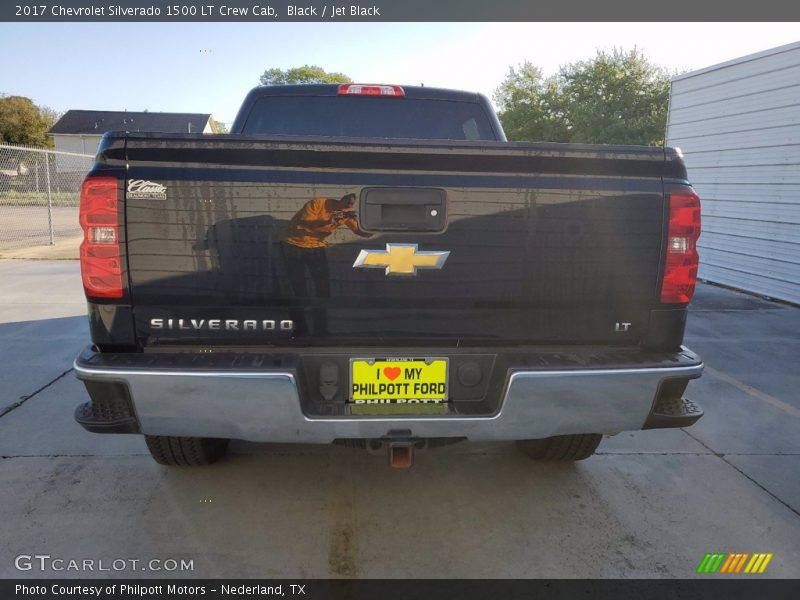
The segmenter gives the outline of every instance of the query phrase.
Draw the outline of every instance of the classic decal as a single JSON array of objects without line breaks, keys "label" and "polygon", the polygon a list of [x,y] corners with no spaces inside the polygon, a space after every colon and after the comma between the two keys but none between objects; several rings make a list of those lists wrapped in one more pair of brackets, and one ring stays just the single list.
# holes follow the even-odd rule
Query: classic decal
[{"label": "classic decal", "polygon": [[126,197],[130,199],[155,199],[166,200],[166,186],[146,180],[138,179],[132,179],[128,181]]}]

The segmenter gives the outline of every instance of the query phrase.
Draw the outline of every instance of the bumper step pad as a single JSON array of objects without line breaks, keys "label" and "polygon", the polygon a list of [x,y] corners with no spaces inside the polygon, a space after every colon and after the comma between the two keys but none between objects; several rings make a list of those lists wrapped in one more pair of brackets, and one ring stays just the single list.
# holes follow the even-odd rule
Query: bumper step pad
[{"label": "bumper step pad", "polygon": [[88,431],[95,433],[139,433],[139,425],[128,400],[114,398],[110,399],[103,398],[81,404],[76,408],[74,417],[77,422]]},{"label": "bumper step pad", "polygon": [[704,412],[698,404],[686,398],[666,398],[658,400],[644,428],[645,429],[687,427],[693,424],[703,416]]}]

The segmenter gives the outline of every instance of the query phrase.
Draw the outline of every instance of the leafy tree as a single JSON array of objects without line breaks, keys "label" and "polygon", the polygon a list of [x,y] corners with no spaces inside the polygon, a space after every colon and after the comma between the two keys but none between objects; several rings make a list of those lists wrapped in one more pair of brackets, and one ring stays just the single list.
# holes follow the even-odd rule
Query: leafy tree
[{"label": "leafy tree", "polygon": [[669,96],[670,76],[667,71],[649,62],[635,47],[630,53],[615,49],[612,53],[599,52],[594,60],[578,62],[561,69],[562,92],[566,98],[572,129],[572,139],[591,143],[604,143],[662,145],[664,141]]},{"label": "leafy tree", "polygon": [[540,70],[526,62],[516,70],[512,68],[496,92],[495,99],[501,107],[500,117],[509,139],[517,139],[589,143],[663,145],[668,105],[670,72],[649,62],[641,52],[635,48],[627,52],[616,49],[609,53],[600,50],[593,59],[564,65],[556,75],[543,80]]},{"label": "leafy tree", "polygon": [[507,136],[511,140],[568,141],[570,133],[568,123],[565,117],[557,81],[554,77],[544,79],[541,69],[526,61],[516,69],[511,67],[506,78],[494,94],[494,99],[501,108],[499,116]]},{"label": "leafy tree", "polygon": [[55,111],[46,107],[37,107],[28,97],[16,96],[2,96],[0,100],[0,139],[7,143],[37,146],[47,146],[52,147],[53,143],[52,138],[48,137],[47,133],[59,116]]},{"label": "leafy tree", "polygon": [[307,84],[320,83],[351,83],[352,79],[343,73],[335,72],[328,72],[319,66],[311,65],[304,65],[304,66],[283,70],[276,68],[268,69],[261,75],[260,80],[261,85]]}]

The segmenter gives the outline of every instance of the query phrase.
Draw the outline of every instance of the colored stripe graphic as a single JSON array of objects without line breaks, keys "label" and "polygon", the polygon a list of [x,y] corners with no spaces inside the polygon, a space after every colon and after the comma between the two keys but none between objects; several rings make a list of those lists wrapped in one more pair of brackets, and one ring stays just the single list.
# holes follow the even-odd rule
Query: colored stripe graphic
[{"label": "colored stripe graphic", "polygon": [[745,573],[762,573],[766,570],[767,566],[772,559],[773,553],[764,553],[760,554],[754,554],[753,558],[744,570]]},{"label": "colored stripe graphic", "polygon": [[704,573],[708,562],[709,562],[710,558],[712,555],[708,553],[707,553],[697,568],[696,572],[699,573]]},{"label": "colored stripe graphic", "polygon": [[737,564],[740,557],[740,554],[731,553],[733,554],[729,554],[727,559],[720,570],[720,573],[730,573],[733,565]]},{"label": "colored stripe graphic", "polygon": [[698,567],[697,573],[716,573],[722,564],[724,559],[726,558],[726,554],[722,553],[710,553],[705,555],[705,556]]},{"label": "colored stripe graphic", "polygon": [[764,572],[767,566],[773,557],[773,553],[755,553],[745,569],[745,573],[759,574]]},{"label": "colored stripe graphic", "polygon": [[719,553],[717,556],[716,562],[712,563],[710,572],[712,573],[716,573],[722,564],[727,554],[723,553]]},{"label": "colored stripe graphic", "polygon": [[752,557],[750,561],[744,571],[746,573],[751,573],[754,566],[760,559],[761,555],[756,553]]},{"label": "colored stripe graphic", "polygon": [[773,556],[773,553],[768,553],[762,563],[758,572],[763,573],[771,560]]},{"label": "colored stripe graphic", "polygon": [[767,566],[773,557],[773,553],[756,553],[752,554],[746,553],[707,553],[698,566],[696,572],[699,574],[739,574],[744,567],[744,573],[749,574],[759,574],[764,572]]},{"label": "colored stripe graphic", "polygon": [[745,564],[746,561],[749,556],[749,553],[744,553],[741,558],[741,559],[736,566],[735,571],[735,573],[739,573]]},{"label": "colored stripe graphic", "polygon": [[728,560],[720,571],[720,573],[735,573],[737,568],[741,566],[748,555],[747,553],[735,553],[730,555]]}]

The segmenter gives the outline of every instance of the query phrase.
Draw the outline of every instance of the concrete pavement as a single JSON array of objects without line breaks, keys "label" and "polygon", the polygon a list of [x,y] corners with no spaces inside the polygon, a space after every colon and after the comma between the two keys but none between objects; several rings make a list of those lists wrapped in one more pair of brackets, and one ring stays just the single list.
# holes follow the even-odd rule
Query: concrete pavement
[{"label": "concrete pavement", "polygon": [[41,242],[35,245],[27,245],[6,249],[0,248],[0,259],[20,259],[43,260],[77,260],[80,256],[80,246],[83,240],[83,235],[58,236],[54,244],[50,245],[46,242]]},{"label": "concrete pavement", "polygon": [[796,366],[800,350],[800,309],[701,284],[689,321],[686,344],[701,354],[710,368],[701,380],[690,383],[688,395],[703,405],[707,416],[689,429],[624,433],[604,441],[595,457],[575,465],[536,464],[517,453],[512,444],[459,444],[422,453],[411,471],[391,471],[381,458],[341,447],[233,444],[231,457],[203,469],[167,469],[152,462],[139,436],[103,436],[86,433],[71,419],[74,408],[86,395],[70,371],[72,358],[89,339],[76,261],[0,261],[0,413],[0,488],[0,577],[91,576],[92,572],[19,571],[13,566],[16,555],[41,553],[67,559],[183,559],[193,561],[193,572],[165,573],[129,569],[109,574],[118,576],[293,577],[691,577],[705,552],[771,552],[775,555],[764,577],[800,577],[800,374]]},{"label": "concrete pavement", "polygon": [[[73,243],[62,244],[65,240],[79,238],[82,233],[78,218],[79,214],[78,199],[76,196],[74,206],[54,206],[48,216],[48,206],[14,205],[0,202],[0,211],[3,226],[0,232],[0,258],[22,258],[28,250],[32,250],[33,258],[38,258],[39,247],[49,245],[51,225],[55,241],[66,248],[73,249],[78,247]],[[49,258],[64,258],[64,252],[59,252]],[[77,254],[68,258],[78,258]]]}]

